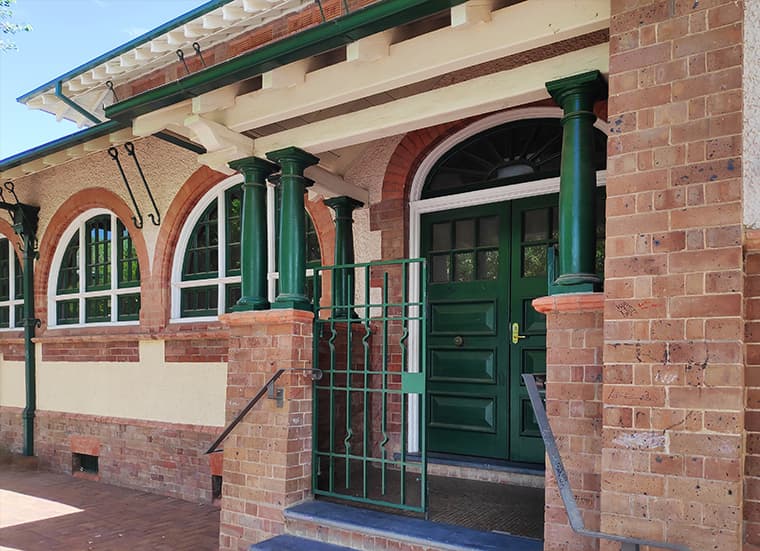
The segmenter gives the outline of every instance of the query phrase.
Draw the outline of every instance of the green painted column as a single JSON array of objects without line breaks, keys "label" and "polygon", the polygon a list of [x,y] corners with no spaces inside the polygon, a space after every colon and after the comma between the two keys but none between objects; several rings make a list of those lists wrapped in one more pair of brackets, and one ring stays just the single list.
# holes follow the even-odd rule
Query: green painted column
[{"label": "green painted column", "polygon": [[277,165],[261,158],[247,157],[229,163],[230,168],[242,173],[244,177],[241,216],[241,296],[232,311],[260,310],[269,308],[267,285],[267,223],[266,200],[266,178],[279,169]]},{"label": "green painted column", "polygon": [[[353,211],[357,208],[364,206],[362,202],[346,196],[338,196],[323,202],[335,212],[335,252],[334,265],[353,264],[355,260],[354,255],[353,232]],[[354,281],[348,269],[335,269],[333,278],[332,289],[333,312],[334,317],[345,318],[356,313],[347,309],[348,304],[354,300]]]},{"label": "green painted column", "polygon": [[318,158],[296,147],[290,147],[267,153],[267,158],[279,164],[281,168],[280,184],[281,188],[281,210],[279,224],[278,268],[279,274],[279,293],[272,308],[290,308],[310,311],[311,305],[305,292],[306,274],[305,226],[304,209],[304,193],[311,181],[302,175],[306,168],[319,162]]},{"label": "green painted column", "polygon": [[584,292],[598,290],[601,280],[595,272],[595,215],[596,175],[594,161],[594,124],[596,117],[592,109],[596,99],[606,96],[607,86],[598,70],[547,82],[546,88],[565,113],[562,119],[563,133],[561,160],[559,221],[559,276],[551,286],[551,293]]}]

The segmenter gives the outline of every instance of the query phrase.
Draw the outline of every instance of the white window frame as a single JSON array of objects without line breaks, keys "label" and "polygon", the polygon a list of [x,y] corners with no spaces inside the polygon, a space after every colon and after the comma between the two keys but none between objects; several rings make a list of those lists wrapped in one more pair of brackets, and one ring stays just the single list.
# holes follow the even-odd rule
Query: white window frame
[{"label": "white window frame", "polygon": [[[48,324],[50,328],[65,328],[139,325],[139,320],[118,321],[118,297],[121,295],[141,293],[141,286],[118,288],[118,247],[116,246],[118,217],[109,210],[101,208],[89,210],[81,214],[70,224],[61,237],[54,254],[52,267],[48,282]],[[111,288],[107,290],[89,291],[84,290],[86,286],[85,275],[86,268],[85,223],[92,218],[101,215],[109,215],[111,220]],[[57,287],[58,278],[64,254],[69,243],[77,231],[79,239],[78,261],[79,269],[79,291],[75,293],[68,293],[58,294]],[[108,296],[111,300],[111,320],[107,322],[86,322],[86,299],[99,297]],[[60,300],[75,300],[79,300],[79,322],[75,324],[58,324],[56,303]]]},{"label": "white window frame", "polygon": [[[17,257],[12,238],[0,233],[0,239],[7,239],[8,243],[8,248],[7,252],[9,263],[9,300],[0,301],[0,307],[9,307],[9,327],[1,327],[0,331],[17,331],[23,328],[16,326],[15,311],[16,306],[23,305],[24,302],[23,297],[19,299],[15,299],[16,289],[16,263]],[[0,254],[3,254],[1,250]]]}]

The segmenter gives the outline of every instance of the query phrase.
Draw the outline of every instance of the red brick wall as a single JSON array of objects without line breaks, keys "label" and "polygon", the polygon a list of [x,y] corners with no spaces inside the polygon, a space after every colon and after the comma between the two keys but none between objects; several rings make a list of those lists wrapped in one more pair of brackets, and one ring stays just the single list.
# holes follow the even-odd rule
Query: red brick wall
[{"label": "red brick wall", "polygon": [[15,453],[21,453],[23,446],[23,433],[22,416],[23,408],[4,406],[0,406],[0,447]]},{"label": "red brick wall", "polygon": [[[250,545],[284,531],[283,509],[309,497],[311,488],[312,424],[312,380],[301,373],[287,371],[276,384],[284,391],[283,407],[277,407],[275,400],[264,399],[248,413],[224,443],[224,475],[220,536],[220,549],[246,551]],[[221,319],[230,329],[226,418],[230,422],[279,368],[312,368],[312,313],[295,310],[266,310],[227,314]]]},{"label": "red brick wall", "polygon": [[[547,370],[546,409],[570,483],[587,528],[594,530],[599,528],[601,458],[602,444],[602,356],[603,334],[603,296],[599,294],[547,296],[534,301],[534,308],[547,315]],[[589,538],[577,536],[570,528],[553,472],[547,465],[545,523],[544,534],[546,550],[581,551],[598,549],[598,542]],[[614,415],[618,413],[605,411],[605,415]]]},{"label": "red brick wall", "polygon": [[25,348],[23,338],[17,337],[16,338],[12,337],[4,336],[2,342],[0,342],[0,352],[2,355],[3,360],[10,361],[25,361]]},{"label": "red brick wall", "polygon": [[[99,455],[98,479],[102,482],[147,491],[200,503],[211,503],[211,456],[203,454],[221,431],[218,427],[213,427],[46,411],[38,411],[35,420],[35,451],[41,468],[64,473],[72,473],[72,451]],[[0,407],[0,446],[6,447],[17,453],[21,451],[22,427],[21,408]]]},{"label": "red brick wall", "polygon": [[746,318],[744,331],[746,346],[746,373],[747,399],[745,415],[745,427],[747,438],[745,461],[745,494],[744,499],[745,549],[760,550],[760,230],[748,231],[745,247],[745,306]]},{"label": "red brick wall", "polygon": [[194,338],[186,340],[167,340],[165,344],[165,360],[168,362],[226,362],[228,354],[228,338]]},{"label": "red brick wall", "polygon": [[602,528],[610,532],[691,544],[694,549],[739,549],[741,533],[744,379],[742,328],[741,100],[742,1],[616,0],[612,1],[609,118],[613,132],[608,144],[604,402],[604,444],[602,490]]},{"label": "red brick wall", "polygon": [[139,342],[135,340],[98,339],[97,341],[79,341],[67,340],[55,342],[42,342],[42,361],[94,362],[139,362]]}]

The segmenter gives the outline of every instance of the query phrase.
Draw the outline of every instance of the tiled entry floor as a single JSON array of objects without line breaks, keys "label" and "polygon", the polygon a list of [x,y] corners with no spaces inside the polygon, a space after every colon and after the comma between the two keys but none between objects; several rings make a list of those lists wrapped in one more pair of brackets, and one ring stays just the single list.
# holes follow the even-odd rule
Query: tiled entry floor
[{"label": "tiled entry floor", "polygon": [[218,549],[219,509],[210,505],[199,505],[180,500],[46,472],[14,469],[0,464],[0,551],[16,550],[31,551],[83,551],[90,550],[107,551],[180,550],[209,551]]}]

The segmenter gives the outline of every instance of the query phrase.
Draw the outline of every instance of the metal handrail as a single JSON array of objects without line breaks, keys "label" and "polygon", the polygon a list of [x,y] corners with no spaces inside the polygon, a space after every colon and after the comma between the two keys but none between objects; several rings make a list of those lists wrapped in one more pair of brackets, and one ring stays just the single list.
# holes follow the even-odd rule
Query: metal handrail
[{"label": "metal handrail", "polygon": [[619,542],[621,546],[621,551],[639,551],[641,546],[646,546],[677,551],[691,551],[688,547],[684,545],[642,539],[594,531],[586,529],[565,469],[541,398],[539,394],[535,374],[522,374],[540,431],[557,483],[558,487],[572,530],[579,535]]},{"label": "metal handrail", "polygon": [[312,380],[320,380],[322,376],[322,370],[315,368],[284,368],[276,371],[257,393],[230,423],[216,440],[204,454],[208,454],[222,452],[224,449],[217,449],[218,447],[247,414],[269,390],[274,384],[286,371],[305,372],[310,372]]}]

